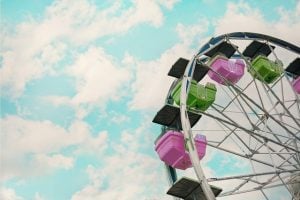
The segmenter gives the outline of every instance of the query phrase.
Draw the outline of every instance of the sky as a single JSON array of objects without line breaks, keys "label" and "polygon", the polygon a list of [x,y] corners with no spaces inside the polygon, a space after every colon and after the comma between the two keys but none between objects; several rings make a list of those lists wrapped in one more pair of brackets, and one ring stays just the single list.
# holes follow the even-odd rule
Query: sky
[{"label": "sky", "polygon": [[[154,151],[154,140],[160,133],[160,127],[151,122],[155,114],[162,106],[169,87],[173,80],[167,73],[173,63],[180,57],[191,58],[204,43],[211,37],[226,33],[237,31],[257,32],[275,36],[300,46],[300,2],[296,0],[253,0],[249,1],[233,0],[132,0],[128,1],[96,0],[62,0],[58,1],[42,0],[0,0],[1,13],[0,82],[1,94],[0,153],[0,199],[9,200],[53,200],[114,199],[127,200],[141,199],[146,200],[171,199],[165,193],[168,188],[168,183],[164,173],[164,166]],[[234,169],[225,164],[239,162],[222,154],[208,154],[204,159],[204,167],[207,174],[217,174],[222,175]],[[218,171],[215,166],[222,166]],[[283,200],[284,196],[276,195]]]}]

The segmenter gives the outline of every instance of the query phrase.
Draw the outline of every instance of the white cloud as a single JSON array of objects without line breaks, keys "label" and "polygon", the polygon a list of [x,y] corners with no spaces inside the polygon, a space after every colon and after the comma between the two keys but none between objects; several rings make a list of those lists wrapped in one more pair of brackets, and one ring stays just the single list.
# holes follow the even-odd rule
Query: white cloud
[{"label": "white cloud", "polygon": [[270,21],[264,18],[263,13],[259,10],[252,7],[248,4],[243,1],[236,4],[234,3],[228,3],[227,8],[225,15],[218,20],[215,25],[215,35],[233,32],[238,31],[236,32],[244,31],[255,32],[269,35],[274,36],[293,43],[300,45],[300,40],[297,33],[300,31],[300,27],[299,8],[300,3],[298,2],[295,11],[287,11],[281,8],[279,12],[280,16],[279,20]]},{"label": "white cloud", "polygon": [[72,168],[74,164],[74,159],[69,157],[64,156],[60,154],[56,154],[51,156],[49,156],[42,154],[37,154],[35,157],[37,168],[41,165],[42,166],[41,169],[44,169],[48,167],[48,168],[53,169],[57,168],[68,169]]},{"label": "white cloud", "polygon": [[[125,151],[124,153],[118,153],[108,158],[104,159],[105,166],[99,170],[90,165],[87,169],[90,179],[90,183],[81,190],[73,195],[72,199],[76,200],[85,199],[107,199],[107,198],[128,200],[135,199],[150,199],[157,196],[157,192],[158,188],[163,188],[165,184],[162,183],[159,178],[162,171],[158,161],[148,156],[137,153]],[[159,199],[163,199],[164,195],[167,198],[163,192]]]},{"label": "white cloud", "polygon": [[23,200],[23,198],[17,195],[13,189],[9,188],[1,187],[0,190],[0,199],[7,200]]},{"label": "white cloud", "polygon": [[90,182],[79,191],[76,192],[72,197],[73,200],[90,199],[122,199],[126,200],[137,199],[171,199],[171,197],[164,194],[168,187],[166,179],[162,180],[161,177],[164,176],[164,171],[162,163],[158,159],[141,152],[144,147],[154,146],[148,144],[153,142],[153,138],[150,140],[143,136],[150,134],[148,130],[150,122],[147,122],[134,131],[128,131],[123,132],[119,143],[115,142],[111,142],[111,150],[113,154],[102,156],[103,165],[98,168],[91,165],[87,167],[86,171],[89,176]]},{"label": "white cloud", "polygon": [[[185,25],[181,23],[177,24],[176,29],[176,31],[182,42],[188,45],[192,45],[190,44],[194,42],[197,43],[201,41],[202,43],[204,39],[200,38],[204,36],[200,34],[202,34],[208,31],[209,21],[204,19],[198,21],[197,24],[189,26],[185,26]],[[193,50],[192,48],[191,50]],[[202,25],[199,25],[200,24]]]},{"label": "white cloud", "polygon": [[91,136],[88,125],[85,122],[75,121],[70,127],[68,131],[48,121],[34,121],[26,120],[16,116],[8,116],[1,120],[1,148],[5,149],[5,153],[0,153],[1,169],[1,179],[6,180],[15,177],[21,177],[39,174],[55,169],[60,168],[67,169],[72,168],[74,161],[73,157],[66,156],[59,153],[62,149],[69,147],[75,147],[74,154],[88,153],[89,154],[97,152],[98,156],[106,149],[107,131],[101,132],[96,136]]},{"label": "white cloud", "polygon": [[77,81],[77,94],[72,100],[73,104],[89,103],[93,103],[98,102],[102,104],[108,99],[118,99],[120,95],[119,92],[122,87],[130,80],[130,72],[125,68],[121,67],[117,67],[113,60],[113,58],[105,53],[103,49],[99,48],[91,47],[84,53],[78,57],[74,64],[70,67],[69,74],[75,77]]},{"label": "white cloud", "polygon": [[47,14],[48,18],[55,22],[55,26],[63,27],[64,34],[69,36],[71,41],[77,44],[82,44],[103,36],[118,33],[123,33],[133,27],[142,23],[149,23],[156,27],[162,25],[163,21],[163,14],[161,8],[162,7],[172,8],[176,1],[136,0],[132,0],[132,5],[128,10],[123,10],[122,7],[123,2],[114,2],[108,9],[98,11],[95,5],[87,1],[81,1],[75,3],[72,1],[67,1],[57,2],[49,8]]},{"label": "white cloud", "polygon": [[15,97],[21,95],[27,83],[33,79],[37,79],[50,71],[54,64],[60,61],[67,50],[66,46],[70,49],[78,45],[85,45],[98,38],[108,35],[123,33],[133,27],[143,23],[149,23],[157,27],[163,24],[163,15],[161,7],[172,8],[176,1],[136,0],[132,1],[132,6],[126,10],[122,9],[122,3],[118,2],[114,2],[111,6],[103,10],[99,10],[95,4],[87,0],[80,0],[75,2],[70,0],[65,0],[61,1],[56,1],[48,7],[43,20],[39,21],[31,19],[16,26],[14,32],[7,31],[3,31],[3,46],[1,50],[3,57],[3,66],[0,70],[1,74],[1,80],[0,84],[1,88],[5,89],[6,94]]},{"label": "white cloud", "polygon": [[[132,77],[132,66],[123,62],[121,67],[120,65],[112,56],[107,54],[102,48],[91,47],[85,52],[78,55],[78,57],[71,66],[66,69],[66,73],[70,76],[75,78],[76,84],[76,93],[73,97],[55,96],[49,96],[42,98],[46,101],[50,102],[55,105],[60,105],[62,104],[74,107],[78,119],[84,118],[90,111],[96,107],[101,110],[104,110],[105,106],[108,101],[114,101],[118,100],[122,97],[127,96],[129,91],[128,84]],[[127,119],[123,117],[122,121],[126,121]],[[115,121],[115,118],[111,119]]]}]

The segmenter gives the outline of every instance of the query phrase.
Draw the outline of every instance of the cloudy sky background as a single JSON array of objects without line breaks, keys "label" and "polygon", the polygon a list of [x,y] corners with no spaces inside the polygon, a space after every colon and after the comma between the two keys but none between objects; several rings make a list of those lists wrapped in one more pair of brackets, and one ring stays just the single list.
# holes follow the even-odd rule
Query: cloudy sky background
[{"label": "cloudy sky background", "polygon": [[[189,0],[134,0],[130,1],[94,0],[64,0],[58,1],[42,0],[1,0],[1,54],[0,61],[1,113],[0,179],[1,183],[0,200],[31,199],[37,200],[68,199],[80,200],[85,199],[142,199],[146,200],[163,199],[170,199],[165,193],[168,186],[163,167],[153,149],[153,142],[160,132],[159,126],[151,123],[153,116],[163,104],[167,91],[173,79],[166,75],[170,67],[179,57],[190,58],[210,37],[229,32],[240,31],[259,32],[275,36],[300,45],[300,2],[296,0],[278,0],[274,1],[260,0],[245,1]],[[204,161],[207,174],[214,175],[226,174],[227,167],[239,162],[225,156],[218,156],[214,158],[207,156]],[[219,171],[214,171],[215,166],[225,167]],[[279,192],[276,198],[285,199]],[[256,199],[263,198],[258,195]]]}]

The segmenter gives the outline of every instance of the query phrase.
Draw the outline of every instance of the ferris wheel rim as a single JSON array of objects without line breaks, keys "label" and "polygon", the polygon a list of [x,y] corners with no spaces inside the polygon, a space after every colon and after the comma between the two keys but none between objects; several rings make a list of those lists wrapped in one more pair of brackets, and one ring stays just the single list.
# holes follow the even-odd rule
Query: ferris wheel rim
[{"label": "ferris wheel rim", "polygon": [[215,45],[215,44],[225,40],[228,39],[250,40],[257,40],[268,41],[272,43],[295,53],[300,54],[300,47],[291,43],[273,36],[271,36],[264,34],[252,32],[233,32],[224,34],[214,37],[212,37],[206,44],[202,45],[202,46],[198,52],[197,55],[202,54],[206,49],[210,47],[210,45]]},{"label": "ferris wheel rim", "polygon": [[[189,91],[189,85],[193,76],[195,65],[193,64],[197,57],[204,54],[206,52],[215,45],[225,40],[232,39],[236,39],[259,40],[266,40],[284,48],[295,53],[300,54],[300,48],[295,45],[274,37],[256,33],[244,32],[236,32],[234,33],[230,33],[226,34],[213,38],[207,43],[202,47],[196,56],[194,56],[192,60],[187,66],[182,81],[183,83],[181,87],[181,98],[180,109],[181,113],[183,113],[181,116],[181,122],[183,125],[183,132],[186,133],[185,136],[186,139],[191,138],[191,129],[187,115],[187,109],[186,104],[181,102],[186,102],[187,98],[187,94]],[[193,143],[191,140],[191,145],[193,145]],[[194,169],[197,167],[193,165]],[[199,180],[200,182],[204,180]],[[201,177],[205,177],[204,175]],[[208,46],[209,48],[206,47]],[[191,158],[192,160],[192,155]]]}]

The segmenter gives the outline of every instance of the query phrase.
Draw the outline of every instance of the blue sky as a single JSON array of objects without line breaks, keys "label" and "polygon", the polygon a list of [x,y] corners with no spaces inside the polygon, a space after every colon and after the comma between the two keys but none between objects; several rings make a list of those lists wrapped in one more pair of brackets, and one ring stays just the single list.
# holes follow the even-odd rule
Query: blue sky
[{"label": "blue sky", "polygon": [[[130,1],[92,0],[64,0],[60,1],[40,0],[1,0],[1,55],[0,59],[1,115],[1,177],[0,197],[11,199],[57,200],[72,199],[169,199],[165,194],[167,182],[164,178],[163,166],[154,151],[153,142],[160,132],[159,126],[151,123],[153,116],[163,104],[165,96],[172,79],[166,75],[170,66],[180,57],[190,58],[204,42],[214,35],[236,31],[247,31],[271,34],[295,43],[299,45],[300,5],[296,0],[253,1],[181,0],[136,0]],[[229,158],[218,155],[214,158],[205,158],[206,170],[210,172],[212,168],[218,165],[217,161]],[[216,175],[223,174],[233,169],[211,172]]]}]

